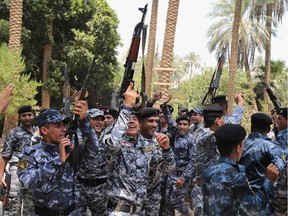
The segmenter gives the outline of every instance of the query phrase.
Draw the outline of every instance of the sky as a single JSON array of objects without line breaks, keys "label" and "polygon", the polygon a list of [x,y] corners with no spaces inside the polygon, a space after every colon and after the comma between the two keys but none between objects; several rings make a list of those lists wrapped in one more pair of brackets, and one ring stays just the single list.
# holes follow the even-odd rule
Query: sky
[{"label": "sky", "polygon": [[[215,66],[217,63],[217,58],[215,57],[215,53],[209,53],[207,46],[209,40],[206,35],[206,33],[209,27],[213,22],[207,15],[212,9],[211,3],[214,0],[180,0],[178,16],[175,36],[174,49],[174,54],[183,57],[189,53],[194,52],[199,55],[206,66]],[[120,35],[123,46],[118,48],[119,56],[124,55],[129,49],[135,25],[141,20],[142,14],[138,9],[140,7],[144,7],[148,2],[148,9],[145,22],[148,26],[148,29],[146,43],[146,49],[148,45],[149,26],[151,15],[152,0],[106,0],[110,6],[116,13],[120,22],[119,24],[118,31]],[[284,60],[288,67],[288,16],[286,11],[286,15],[282,18],[282,25],[280,22],[277,31],[277,37],[273,37],[272,39],[271,60]],[[159,0],[158,7],[157,32],[156,35],[156,46],[158,46],[158,51],[161,56],[162,51],[164,36],[166,21],[166,17],[168,5],[168,0]],[[264,56],[264,52],[260,55]]]}]

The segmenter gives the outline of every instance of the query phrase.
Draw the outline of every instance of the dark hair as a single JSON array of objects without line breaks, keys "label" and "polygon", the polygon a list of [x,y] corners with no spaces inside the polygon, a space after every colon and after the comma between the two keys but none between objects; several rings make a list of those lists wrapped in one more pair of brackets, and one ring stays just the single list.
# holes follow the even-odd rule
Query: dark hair
[{"label": "dark hair", "polygon": [[220,114],[222,115],[214,116],[204,115],[204,121],[205,127],[211,127],[214,123],[217,118],[220,118],[224,115]]},{"label": "dark hair", "polygon": [[242,141],[236,143],[232,143],[228,142],[230,143],[220,142],[216,142],[218,150],[221,156],[228,157],[230,156],[233,151],[233,150],[237,145],[241,145],[242,143]]}]

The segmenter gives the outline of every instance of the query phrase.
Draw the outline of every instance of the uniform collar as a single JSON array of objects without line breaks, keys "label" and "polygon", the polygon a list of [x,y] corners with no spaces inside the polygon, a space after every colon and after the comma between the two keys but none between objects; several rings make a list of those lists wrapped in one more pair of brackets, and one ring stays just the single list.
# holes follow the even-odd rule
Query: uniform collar
[{"label": "uniform collar", "polygon": [[41,144],[44,150],[48,152],[59,152],[59,144],[52,144],[42,141],[41,140]]}]

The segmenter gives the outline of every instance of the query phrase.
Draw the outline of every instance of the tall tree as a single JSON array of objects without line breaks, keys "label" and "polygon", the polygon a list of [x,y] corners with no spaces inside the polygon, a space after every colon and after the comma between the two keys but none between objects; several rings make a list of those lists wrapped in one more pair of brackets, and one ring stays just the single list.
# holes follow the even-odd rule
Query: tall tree
[{"label": "tall tree", "polygon": [[152,78],[154,62],[155,48],[156,35],[157,23],[158,5],[158,1],[160,0],[153,0],[152,5],[151,17],[150,22],[150,28],[149,35],[148,48],[146,64],[146,76],[146,85],[145,90],[148,97],[152,96],[151,95],[151,92]]},{"label": "tall tree", "polygon": [[162,93],[162,100],[165,100],[168,95],[168,89],[170,85],[170,80],[171,68],[173,72],[172,64],[173,58],[173,54],[175,35],[176,27],[178,15],[179,4],[179,0],[169,0],[168,7],[167,15],[166,19],[166,23],[164,39],[162,53],[160,66],[161,70],[159,72],[159,80],[161,81],[161,85],[159,85],[159,88]]},{"label": "tall tree", "polygon": [[192,77],[193,69],[197,69],[201,68],[202,64],[200,56],[194,52],[189,52],[191,53],[187,54],[184,58],[186,62],[186,66],[188,73],[188,77],[190,78]]},{"label": "tall tree", "polygon": [[229,81],[227,89],[228,89],[228,95],[227,93],[228,101],[228,109],[227,111],[229,115],[233,112],[233,108],[235,89],[235,85],[236,69],[237,65],[238,47],[238,43],[239,29],[241,17],[242,1],[243,0],[236,0],[236,1],[233,26],[232,33],[231,53],[231,55],[229,67]]}]

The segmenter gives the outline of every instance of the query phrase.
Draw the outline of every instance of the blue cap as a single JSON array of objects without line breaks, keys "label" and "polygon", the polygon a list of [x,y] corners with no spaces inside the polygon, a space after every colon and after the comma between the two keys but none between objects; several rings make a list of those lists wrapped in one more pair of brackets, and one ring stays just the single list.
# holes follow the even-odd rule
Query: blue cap
[{"label": "blue cap", "polygon": [[70,117],[62,115],[59,110],[53,109],[47,109],[43,111],[36,117],[36,125],[40,127],[44,125],[44,124],[51,123],[64,122],[65,124],[69,122],[71,119]]},{"label": "blue cap", "polygon": [[88,118],[97,118],[95,117],[100,116],[104,118],[105,118],[104,113],[104,111],[99,109],[93,108],[94,109],[90,109],[87,113]]},{"label": "blue cap", "polygon": [[189,112],[199,114],[203,115],[203,109],[201,108],[195,107],[197,108],[194,108]]}]

